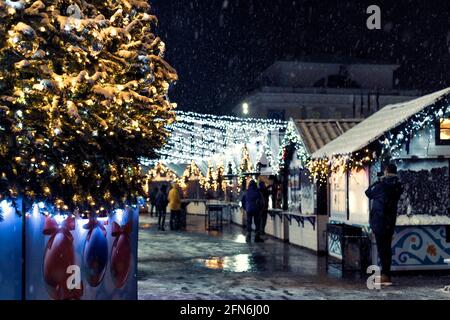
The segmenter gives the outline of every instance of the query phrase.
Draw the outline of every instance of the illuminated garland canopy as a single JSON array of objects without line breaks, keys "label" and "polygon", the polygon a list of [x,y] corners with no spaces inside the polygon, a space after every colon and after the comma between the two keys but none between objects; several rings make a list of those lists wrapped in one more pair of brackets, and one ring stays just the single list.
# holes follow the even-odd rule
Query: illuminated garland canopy
[{"label": "illuminated garland canopy", "polygon": [[[225,190],[227,185],[224,175],[229,174],[230,166],[233,173],[242,177],[245,173],[255,172],[259,161],[264,154],[272,167],[276,162],[272,155],[272,151],[268,140],[269,133],[275,132],[280,133],[286,130],[287,123],[283,121],[231,117],[233,116],[219,116],[189,112],[177,111],[176,122],[167,127],[171,134],[169,141],[164,147],[157,151],[159,158],[154,160],[141,159],[142,164],[151,168],[149,175],[161,166],[168,167],[188,164],[182,175],[171,180],[178,183],[182,188],[186,188],[189,181],[198,180],[202,188],[206,190]],[[204,176],[197,165],[207,163],[208,167]],[[248,146],[251,147],[253,153],[251,158]],[[149,176],[149,182],[153,179]]]},{"label": "illuminated garland canopy", "polygon": [[142,158],[142,162],[147,165],[153,165],[159,161],[166,163],[189,163],[193,160],[197,162],[203,161],[207,162],[218,155],[222,155],[236,146],[248,143],[253,139],[259,137],[265,138],[272,131],[285,130],[287,123],[283,121],[245,118],[240,118],[228,116],[219,116],[189,112],[177,111],[177,121],[167,127],[171,134],[169,141],[164,147],[158,150],[159,159],[151,161]]},{"label": "illuminated garland canopy", "polygon": [[151,14],[149,2],[138,0],[71,1],[55,0],[38,1],[20,0],[0,0],[0,151],[0,197],[14,199],[23,195],[27,203],[44,202],[63,211],[85,210],[90,212],[136,202],[137,197],[144,192],[139,159],[144,158],[156,158],[155,150],[164,146],[169,133],[165,126],[174,122],[175,114],[167,96],[169,85],[177,79],[177,73],[163,59],[166,45],[151,32],[158,19]]}]

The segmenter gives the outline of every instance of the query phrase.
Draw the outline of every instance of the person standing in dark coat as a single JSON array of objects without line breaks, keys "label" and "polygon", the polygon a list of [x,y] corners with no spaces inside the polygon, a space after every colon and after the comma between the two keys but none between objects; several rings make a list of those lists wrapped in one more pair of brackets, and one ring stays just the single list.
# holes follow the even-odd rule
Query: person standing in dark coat
[{"label": "person standing in dark coat", "polygon": [[268,187],[266,187],[265,183],[262,181],[260,181],[258,186],[264,200],[264,204],[263,208],[261,212],[261,230],[260,230],[262,235],[265,235],[265,229],[267,221],[268,213],[269,202],[269,198],[271,194],[271,192]]},{"label": "person standing in dark coat", "polygon": [[380,285],[388,285],[392,284],[390,271],[392,262],[392,252],[391,245],[396,223],[398,202],[403,191],[403,188],[397,175],[397,167],[393,164],[388,164],[384,171],[384,175],[365,192],[368,198],[372,200],[372,205],[370,213],[370,226],[375,236],[376,243],[381,265],[381,277],[379,280]]},{"label": "person standing in dark coat", "polygon": [[149,210],[150,217],[153,217],[155,210],[156,212],[156,207],[155,205],[156,199],[158,192],[158,187],[154,187],[156,188],[153,188],[149,195],[150,203],[150,212]]},{"label": "person standing in dark coat", "polygon": [[255,181],[251,180],[249,184],[248,189],[244,194],[242,200],[242,205],[246,213],[247,218],[246,225],[247,231],[246,242],[251,242],[252,226],[253,221],[255,225],[255,242],[265,242],[261,237],[261,225],[260,221],[261,211],[264,206],[264,201],[263,197],[261,193],[258,189]]},{"label": "person standing in dark coat", "polygon": [[168,205],[167,186],[163,185],[157,195],[155,201],[156,211],[158,218],[158,230],[165,231],[165,222],[167,206]]}]

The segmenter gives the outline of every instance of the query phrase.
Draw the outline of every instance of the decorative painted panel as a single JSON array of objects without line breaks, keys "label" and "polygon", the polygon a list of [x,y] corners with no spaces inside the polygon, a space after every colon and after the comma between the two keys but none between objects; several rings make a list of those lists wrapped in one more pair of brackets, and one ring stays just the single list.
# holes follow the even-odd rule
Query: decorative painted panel
[{"label": "decorative painted panel", "polygon": [[329,232],[327,242],[328,240],[328,253],[329,255],[339,259],[342,259],[342,253],[341,236],[337,234],[331,233],[330,234]]},{"label": "decorative painted panel", "polygon": [[392,244],[393,258],[393,270],[412,270],[435,269],[448,269],[449,265],[444,263],[444,259],[450,259],[450,244],[446,240],[446,226],[406,226],[404,227],[397,227]]}]

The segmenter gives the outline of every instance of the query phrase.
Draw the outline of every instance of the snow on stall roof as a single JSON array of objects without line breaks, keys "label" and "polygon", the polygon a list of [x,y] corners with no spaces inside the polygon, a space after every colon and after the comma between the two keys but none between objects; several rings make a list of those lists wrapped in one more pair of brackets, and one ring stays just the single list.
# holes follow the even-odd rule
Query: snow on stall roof
[{"label": "snow on stall roof", "polygon": [[439,100],[450,93],[450,88],[449,88],[406,102],[388,105],[372,115],[362,122],[346,132],[317,151],[312,156],[314,159],[328,157],[339,154],[349,154],[360,150],[367,146],[378,139],[386,132],[396,127],[407,120],[415,114],[432,105]]},{"label": "snow on stall roof", "polygon": [[421,214],[419,215],[415,215],[409,216],[405,215],[401,215],[397,217],[396,225],[398,226],[419,225],[450,225],[450,217],[445,215],[440,215],[434,216],[425,214]]}]

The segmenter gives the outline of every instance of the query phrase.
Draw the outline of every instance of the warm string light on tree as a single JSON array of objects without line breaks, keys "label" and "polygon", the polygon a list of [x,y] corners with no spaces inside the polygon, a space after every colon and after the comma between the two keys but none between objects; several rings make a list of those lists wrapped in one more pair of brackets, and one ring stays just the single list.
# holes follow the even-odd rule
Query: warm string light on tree
[{"label": "warm string light on tree", "polygon": [[[58,211],[72,212],[77,209],[91,213],[103,209],[107,211],[116,207],[134,203],[143,192],[144,177],[139,162],[140,158],[152,159],[157,156],[155,150],[162,148],[170,132],[165,128],[175,121],[174,105],[167,98],[169,85],[178,79],[175,70],[164,61],[165,44],[151,32],[158,19],[151,14],[149,2],[140,0],[70,1],[4,1],[0,0],[0,41],[2,45],[0,55],[0,196],[12,200],[23,196],[28,209],[37,202],[52,206]],[[78,16],[73,17],[72,12],[77,12]]]},{"label": "warm string light on tree", "polygon": [[180,180],[179,179],[175,172],[169,168],[163,165],[162,163],[158,162],[155,167],[149,170],[146,176],[146,181],[145,185],[147,195],[149,191],[148,189],[150,183],[158,181],[174,182],[178,182]]},{"label": "warm string light on tree", "polygon": [[180,186],[182,189],[186,189],[188,187],[188,183],[191,181],[200,181],[198,182],[204,181],[205,178],[202,173],[200,169],[196,164],[194,161],[191,161],[189,165],[186,168],[182,175],[179,179],[178,182]]},{"label": "warm string light on tree", "polygon": [[209,162],[208,165],[206,176],[202,177],[201,181],[200,179],[200,184],[203,189],[208,190],[217,190],[216,172],[215,171],[213,166],[211,162]]},{"label": "warm string light on tree", "polygon": [[246,145],[245,144],[242,150],[242,158],[239,168],[239,187],[240,185],[241,187],[245,180],[246,174],[252,172],[252,165],[249,151]]}]

